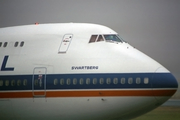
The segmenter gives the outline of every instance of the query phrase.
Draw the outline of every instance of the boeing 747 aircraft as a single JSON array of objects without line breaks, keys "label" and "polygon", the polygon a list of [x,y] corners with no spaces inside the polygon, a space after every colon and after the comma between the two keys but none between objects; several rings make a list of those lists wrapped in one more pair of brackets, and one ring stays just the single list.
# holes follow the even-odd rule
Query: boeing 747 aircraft
[{"label": "boeing 747 aircraft", "polygon": [[80,23],[64,23],[60,24],[40,24],[1,28],[0,31],[0,120],[86,120],[122,120],[134,118],[143,114],[161,105],[175,93],[178,87],[178,84],[175,78],[167,69],[157,62],[130,45],[119,36],[116,32],[109,28],[101,25]]}]

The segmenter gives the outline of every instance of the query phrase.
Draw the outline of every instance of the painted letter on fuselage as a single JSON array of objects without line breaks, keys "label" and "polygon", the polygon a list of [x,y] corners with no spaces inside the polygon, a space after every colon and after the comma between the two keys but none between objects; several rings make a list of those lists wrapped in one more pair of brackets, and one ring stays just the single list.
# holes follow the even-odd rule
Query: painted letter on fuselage
[{"label": "painted letter on fuselage", "polygon": [[2,63],[1,70],[2,71],[14,71],[14,67],[11,67],[7,68],[6,66],[8,59],[9,56],[4,56],[4,59]]}]

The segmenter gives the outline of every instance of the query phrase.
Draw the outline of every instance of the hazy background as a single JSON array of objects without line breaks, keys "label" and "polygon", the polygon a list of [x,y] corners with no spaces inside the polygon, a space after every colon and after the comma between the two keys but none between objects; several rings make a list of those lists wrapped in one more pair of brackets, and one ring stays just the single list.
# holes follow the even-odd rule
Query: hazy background
[{"label": "hazy background", "polygon": [[92,23],[101,24],[109,27],[118,32],[121,37],[127,41],[132,45],[141,51],[153,58],[159,62],[172,72],[177,79],[180,80],[180,40],[180,0],[0,0],[0,28],[4,27],[13,26],[33,24],[38,21],[40,24],[47,23],[65,23],[69,22],[88,23]]}]

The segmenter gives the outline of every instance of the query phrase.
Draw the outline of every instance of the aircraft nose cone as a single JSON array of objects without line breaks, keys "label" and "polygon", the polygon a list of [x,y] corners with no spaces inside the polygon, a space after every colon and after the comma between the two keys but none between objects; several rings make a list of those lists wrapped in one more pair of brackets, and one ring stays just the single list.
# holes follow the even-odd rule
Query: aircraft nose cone
[{"label": "aircraft nose cone", "polygon": [[158,104],[162,104],[163,103],[171,97],[176,91],[178,87],[178,83],[175,77],[168,71],[167,72],[165,68],[160,68],[158,69],[157,69],[153,76],[153,80],[152,84],[154,97],[155,97],[158,102]]}]

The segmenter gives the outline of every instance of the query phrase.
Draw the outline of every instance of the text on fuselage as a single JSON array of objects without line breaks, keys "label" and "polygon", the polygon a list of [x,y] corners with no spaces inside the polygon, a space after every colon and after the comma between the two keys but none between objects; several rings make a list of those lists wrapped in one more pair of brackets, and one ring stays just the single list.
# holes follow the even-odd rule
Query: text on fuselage
[{"label": "text on fuselage", "polygon": [[4,56],[4,58],[2,62],[0,71],[14,71],[14,67],[6,67],[6,65],[8,61],[9,56]]},{"label": "text on fuselage", "polygon": [[72,65],[71,70],[97,70],[98,68],[98,66],[73,66]]}]

